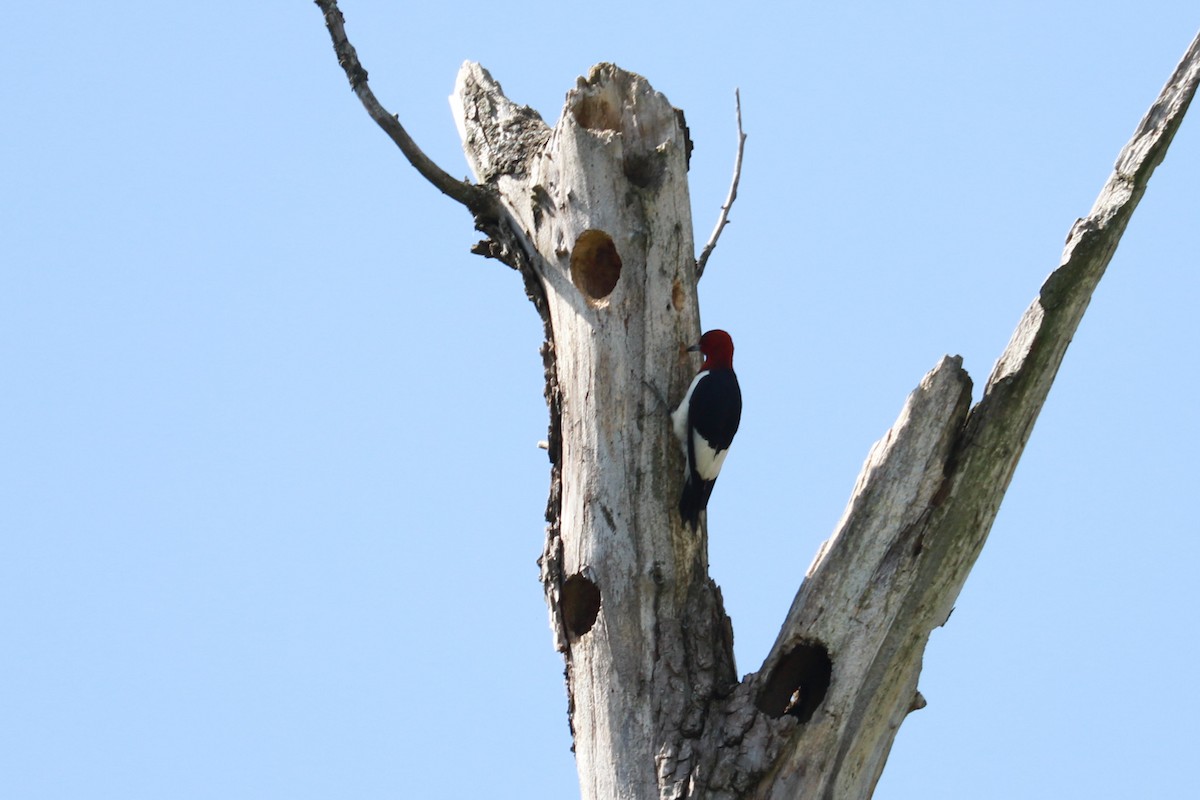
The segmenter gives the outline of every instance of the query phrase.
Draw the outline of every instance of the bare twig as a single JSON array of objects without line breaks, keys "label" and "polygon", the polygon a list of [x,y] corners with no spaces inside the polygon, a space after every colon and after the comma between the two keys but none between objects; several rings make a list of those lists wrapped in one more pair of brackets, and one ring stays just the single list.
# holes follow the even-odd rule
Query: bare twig
[{"label": "bare twig", "polygon": [[722,206],[717,223],[709,239],[696,263],[696,274],[697,280],[702,276],[707,262],[724,228],[729,223],[728,214],[736,197],[741,173],[746,135],[743,131],[742,124],[740,102],[740,91],[735,88],[735,96],[738,143],[731,186],[725,202]]},{"label": "bare twig", "polygon": [[452,177],[423,153],[401,124],[397,116],[389,113],[380,103],[368,85],[368,76],[345,32],[343,16],[335,0],[314,0],[323,13],[339,63],[343,67],[352,88],[368,113],[393,141],[418,172],[439,190],[477,214],[488,208],[492,202],[489,193],[475,184]]}]

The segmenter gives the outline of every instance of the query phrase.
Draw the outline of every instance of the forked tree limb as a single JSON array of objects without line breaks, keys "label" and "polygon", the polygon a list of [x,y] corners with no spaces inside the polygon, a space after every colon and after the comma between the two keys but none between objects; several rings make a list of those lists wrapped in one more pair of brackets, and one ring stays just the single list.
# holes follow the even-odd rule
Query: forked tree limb
[{"label": "forked tree limb", "polygon": [[821,642],[833,655],[833,682],[822,710],[796,734],[754,796],[764,798],[868,798],[872,794],[899,725],[908,712],[925,704],[916,687],[930,630],[944,623],[984,543],[1016,466],[1075,331],[1157,164],[1161,163],[1200,82],[1200,39],[1198,35],[1126,146],[1088,216],[1072,226],[1060,263],[1024,314],[987,382],[982,400],[967,412],[971,385],[957,360],[944,360],[914,394],[897,424],[872,450],[843,519],[814,562],[760,674],[768,687],[787,671],[787,656],[806,643]]},{"label": "forked tree limb", "polygon": [[711,234],[696,263],[696,274],[697,280],[702,276],[709,258],[715,248],[721,234],[729,221],[729,213],[736,198],[741,175],[746,135],[743,131],[740,101],[740,90],[735,89],[735,100],[738,141],[731,185],[717,222]]}]

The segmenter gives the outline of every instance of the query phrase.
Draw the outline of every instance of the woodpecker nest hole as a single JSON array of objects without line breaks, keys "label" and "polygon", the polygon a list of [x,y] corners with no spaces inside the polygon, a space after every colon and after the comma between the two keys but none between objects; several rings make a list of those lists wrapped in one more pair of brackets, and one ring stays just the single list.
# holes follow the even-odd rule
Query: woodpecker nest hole
[{"label": "woodpecker nest hole", "polygon": [[604,231],[589,229],[579,235],[570,254],[570,271],[572,282],[592,305],[599,305],[611,294],[621,275],[622,261],[611,237]]},{"label": "woodpecker nest hole", "polygon": [[608,131],[619,132],[621,128],[620,98],[615,87],[610,85],[604,87],[599,94],[582,94],[577,100],[572,110],[576,120],[582,127],[594,131]]},{"label": "woodpecker nest hole", "polygon": [[595,583],[582,575],[577,573],[568,577],[562,585],[560,603],[563,620],[569,634],[574,638],[580,638],[591,630],[597,618],[601,603],[601,592]]},{"label": "woodpecker nest hole", "polygon": [[795,716],[801,723],[809,721],[826,696],[831,681],[832,662],[825,646],[818,641],[804,641],[792,648],[776,663],[756,701],[758,709],[772,718],[780,718],[785,715]]}]

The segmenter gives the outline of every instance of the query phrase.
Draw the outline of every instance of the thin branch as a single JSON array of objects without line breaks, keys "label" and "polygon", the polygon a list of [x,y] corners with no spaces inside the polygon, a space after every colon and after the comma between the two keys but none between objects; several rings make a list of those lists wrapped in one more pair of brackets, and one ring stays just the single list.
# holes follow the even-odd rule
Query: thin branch
[{"label": "thin branch", "polygon": [[491,206],[492,201],[489,193],[475,184],[454,178],[425,155],[400,123],[397,116],[388,112],[377,99],[368,84],[368,73],[359,60],[355,49],[349,41],[344,26],[344,18],[335,0],[314,0],[324,15],[338,61],[345,71],[351,87],[360,100],[367,112],[393,141],[417,171],[439,190],[477,214]]},{"label": "thin branch", "polygon": [[743,131],[740,103],[740,91],[735,88],[735,96],[738,143],[731,186],[725,202],[722,206],[717,223],[709,239],[696,263],[696,273],[697,281],[702,276],[707,262],[716,245],[723,230],[729,221],[728,216],[736,196],[741,174],[746,135]]},{"label": "thin branch", "polygon": [[1161,163],[1200,83],[1200,35],[1196,36],[1173,74],[1117,158],[1115,167],[1088,216],[1077,221],[1068,235],[1060,264],[1045,281],[1040,291],[1023,316],[989,378],[982,400],[972,412],[971,436],[976,450],[985,438],[1006,436],[1008,431],[1024,431],[1015,453],[1025,442],[1093,292],[1111,260],[1128,223],[1145,192],[1154,169]]}]

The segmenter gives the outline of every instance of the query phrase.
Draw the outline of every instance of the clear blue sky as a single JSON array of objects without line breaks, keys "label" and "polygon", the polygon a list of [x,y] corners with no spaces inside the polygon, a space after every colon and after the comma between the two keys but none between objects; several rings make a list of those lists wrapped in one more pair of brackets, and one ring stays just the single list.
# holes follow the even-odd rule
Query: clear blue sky
[{"label": "clear blue sky", "polygon": [[[560,658],[553,650],[537,573],[548,479],[538,320],[512,271],[467,253],[477,238],[466,212],[422,182],[356,104],[312,3],[46,3],[7,8],[0,146],[0,797],[22,800],[246,798],[568,798],[577,795]],[[907,394],[943,353],[958,353],[981,385],[1076,219],[1087,212],[1122,146],[1200,25],[1195,2],[1089,2],[718,4],[570,3],[554,6],[344,0],[349,29],[381,98],[439,163],[467,174],[446,100],[462,60],[482,61],[514,97],[554,121],[576,76],[606,59],[643,74],[685,112],[695,141],[691,194],[701,244],[726,191],[734,151],[733,87],[741,87],[748,147],[739,203],[701,286],[703,323],[734,333],[747,414],[711,506],[711,563],[734,622],[740,672],[756,670],[816,549],[838,518],[869,445],[891,425]],[[1154,178],[1069,353],[983,554],[947,627],[934,633],[920,685],[930,704],[905,722],[877,793],[878,799],[1198,797],[1197,517],[1200,107]]]}]

